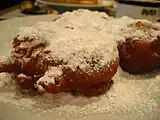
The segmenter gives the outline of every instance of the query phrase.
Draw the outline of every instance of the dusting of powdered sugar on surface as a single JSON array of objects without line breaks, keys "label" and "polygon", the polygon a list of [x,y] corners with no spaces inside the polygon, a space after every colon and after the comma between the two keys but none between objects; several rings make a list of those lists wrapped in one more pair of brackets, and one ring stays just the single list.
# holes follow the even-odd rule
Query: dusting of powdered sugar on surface
[{"label": "dusting of powdered sugar on surface", "polygon": [[[59,18],[54,21],[46,22],[40,21],[42,22],[36,22],[38,23],[30,27],[21,27],[19,30],[18,34],[20,39],[27,36],[35,37],[42,35],[42,33],[49,31],[49,28],[52,32],[54,28],[53,24],[56,24],[58,26],[72,28],[72,27],[77,28],[83,30],[84,30],[84,28],[89,30],[92,29],[96,29],[101,28],[100,30],[105,28],[104,26],[108,20],[112,20],[114,18],[109,17],[106,13],[94,11],[84,10],[85,9],[81,9],[71,12],[66,12],[59,17]],[[52,26],[52,30],[51,28]],[[99,24],[100,23],[102,24]],[[38,26],[40,27],[37,27]]]},{"label": "dusting of powdered sugar on surface", "polygon": [[[3,56],[0,56],[0,67],[2,67],[3,68],[3,66],[9,64],[13,63],[14,61],[10,58],[11,52],[9,51],[8,53],[6,53],[6,55]],[[7,55],[7,54],[9,54]]]},{"label": "dusting of powdered sugar on surface", "polygon": [[[108,119],[116,120],[116,117],[122,120],[123,118],[133,120],[144,120],[142,119],[148,120],[152,119],[154,120],[158,120],[158,114],[160,113],[159,109],[160,105],[160,75],[156,72],[151,75],[139,76],[135,76],[124,72],[119,69],[119,70],[113,79],[115,83],[114,84],[110,91],[98,97],[87,98],[82,96],[75,97],[67,93],[51,94],[48,93],[41,95],[31,92],[26,92],[16,88],[12,86],[10,89],[4,90],[0,93],[0,101],[2,101],[10,104],[14,104],[25,109],[36,111],[41,115],[56,114],[57,116],[61,116],[66,118],[71,119],[75,117],[84,119],[95,114],[98,115],[104,114]],[[4,81],[5,76],[1,75],[1,81]]]},{"label": "dusting of powdered sugar on surface", "polygon": [[[46,93],[41,95],[33,92],[34,91],[26,91],[19,88],[15,85],[14,81],[10,75],[6,73],[0,73],[0,102],[15,105],[22,109],[26,109],[30,111],[36,111],[41,116],[51,116],[50,120],[51,119],[55,118],[55,114],[69,120],[75,119],[86,119],[91,116],[97,116],[104,115],[106,119],[115,120],[158,120],[160,112],[159,110],[160,106],[160,74],[156,72],[152,75],[138,76],[131,75],[119,70],[116,74],[113,79],[114,80],[114,84],[110,91],[106,92],[105,94],[98,97],[87,98],[82,96],[75,97],[71,95],[66,93],[52,94]],[[32,38],[38,35],[43,42],[45,36],[53,39],[60,35],[61,27],[56,26],[57,23],[43,22],[36,24],[34,29],[33,25],[30,32],[27,31],[31,28],[27,27],[23,28],[24,34],[22,31],[20,38],[24,35],[24,36],[29,35],[33,35]],[[91,33],[95,33],[95,31],[98,31],[97,27],[93,27],[97,29],[92,29]],[[108,27],[112,32],[120,32],[118,31],[113,31],[116,29],[110,29],[113,27]],[[119,29],[118,24],[113,24],[115,28]],[[56,28],[56,30],[50,30],[51,26]],[[56,31],[57,31],[59,31],[59,33],[56,37]],[[76,27],[73,29],[77,29],[80,27]],[[102,34],[106,30],[102,30]],[[69,26],[70,30],[73,28]],[[39,32],[44,30],[46,32]],[[127,22],[128,18],[125,18]],[[53,26],[49,25],[56,24]],[[38,28],[37,26],[42,26]]]},{"label": "dusting of powdered sugar on surface", "polygon": [[0,88],[5,87],[9,85],[12,85],[13,78],[13,74],[5,73],[0,73]]},{"label": "dusting of powdered sugar on surface", "polygon": [[[112,20],[113,18],[108,16],[106,13],[102,12],[92,11],[92,12],[88,10],[80,9],[78,10],[76,10],[72,12],[66,12],[60,16],[60,18],[56,21],[55,21],[58,25],[67,27],[71,27],[78,28],[83,30],[84,29],[97,29],[102,30],[100,29],[105,29],[104,25],[108,22],[106,21]],[[65,24],[61,24],[63,23],[65,22]]]},{"label": "dusting of powdered sugar on surface", "polygon": [[[64,13],[60,18],[55,21],[49,22],[39,22],[29,27],[24,27],[20,28],[18,39],[22,40],[26,37],[32,38],[36,41],[37,40],[39,41],[48,43],[47,50],[51,51],[53,58],[57,58],[59,62],[60,61],[65,64],[65,67],[69,68],[74,71],[79,67],[80,69],[85,71],[96,70],[103,67],[103,66],[107,66],[110,62],[114,62],[118,57],[118,53],[116,41],[122,38],[119,37],[110,33],[108,35],[105,30],[98,27],[93,27],[96,25],[102,25],[104,29],[104,27],[103,23],[106,23],[108,16],[104,13],[93,12],[86,10],[79,10],[72,13]],[[76,25],[76,23],[71,25],[73,26],[68,26],[68,22],[70,23],[72,19],[70,18],[75,17],[73,21],[79,18]],[[84,21],[88,21],[93,17],[91,23],[86,27],[84,23]],[[89,64],[94,62],[92,61],[97,62],[95,66],[91,68],[91,64]],[[85,26],[82,26],[87,28],[85,29],[81,29],[80,23],[81,24]],[[95,23],[99,21],[100,23],[100,20],[102,24]]]},{"label": "dusting of powdered sugar on surface", "polygon": [[44,75],[45,76],[43,76],[37,81],[35,86],[40,92],[43,91],[44,91],[43,86],[39,85],[42,83],[47,86],[47,85],[51,84],[55,84],[56,83],[56,79],[57,77],[61,77],[62,75],[62,71],[61,67],[50,67],[49,70],[46,71]]},{"label": "dusting of powdered sugar on surface", "polygon": [[[110,29],[106,29],[106,32],[109,33],[113,33],[121,36],[125,38],[132,38],[134,40],[144,40],[151,41],[151,42],[157,39],[157,38],[160,34],[160,24],[156,23],[153,23],[147,20],[143,19],[133,19],[126,16],[123,17],[110,20],[107,21],[106,28],[112,28]],[[137,23],[140,23],[140,21],[142,25],[140,26],[136,26]],[[122,38],[120,41],[123,40]],[[144,27],[141,27],[142,26]]]},{"label": "dusting of powdered sugar on surface", "polygon": [[[69,68],[74,71],[79,67],[81,70],[88,71],[88,74],[92,69],[97,70],[102,67],[108,65],[111,61],[115,61],[118,56],[117,45],[116,41],[125,41],[126,38],[130,38],[138,40],[149,40],[151,41],[156,39],[160,32],[158,28],[154,28],[152,23],[148,21],[144,20],[134,20],[128,17],[124,17],[117,19],[110,18],[107,14],[103,13],[96,12],[92,12],[88,10],[77,10],[72,12],[67,12],[61,15],[60,18],[54,21],[46,22],[39,22],[29,27],[24,27],[20,28],[18,39],[22,40],[26,37],[29,37],[39,41],[48,43],[47,50],[51,51],[53,58],[57,58],[59,62],[60,61],[65,64],[65,67]],[[134,26],[140,21],[142,24],[142,26],[148,25],[151,27],[145,31],[145,28],[140,29]],[[96,60],[96,65],[91,69],[91,63]]]}]

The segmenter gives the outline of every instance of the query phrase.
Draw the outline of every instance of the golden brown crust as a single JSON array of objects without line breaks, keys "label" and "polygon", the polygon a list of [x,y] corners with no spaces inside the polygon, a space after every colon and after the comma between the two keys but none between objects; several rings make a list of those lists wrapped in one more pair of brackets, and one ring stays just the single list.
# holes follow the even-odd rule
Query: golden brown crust
[{"label": "golden brown crust", "polygon": [[17,75],[15,79],[16,79],[16,83],[21,87],[25,89],[35,89],[34,85],[36,82],[41,76],[41,75],[28,76],[22,73],[21,73]]},{"label": "golden brown crust", "polygon": [[125,70],[128,72],[133,73],[142,73],[150,71],[154,70],[152,69],[156,67],[157,67],[158,61],[157,56],[154,51],[155,49],[156,48],[152,47],[152,42],[148,42],[147,40],[137,40],[128,39],[125,43],[118,45],[119,54],[120,58],[120,66]]},{"label": "golden brown crust", "polygon": [[110,89],[112,86],[114,82],[112,81],[114,80],[109,80],[103,83],[101,83],[94,85],[93,85],[87,88],[81,89],[77,92],[80,93],[84,95],[89,97],[92,96],[98,96],[103,94],[107,91],[110,90]]},{"label": "golden brown crust", "polygon": [[126,41],[123,43],[118,45],[119,54],[120,60],[120,65],[123,69],[124,70],[133,74],[134,73],[140,73],[149,72],[156,68],[160,62],[160,51],[159,47],[160,43],[160,37],[158,36],[160,32],[159,33],[160,29],[159,26],[155,24],[148,21],[142,20],[137,20],[131,24],[127,25],[128,31],[126,30],[129,34],[130,35],[126,34]]},{"label": "golden brown crust", "polygon": [[[42,77],[48,69],[49,67],[53,67],[63,64],[60,62],[56,63],[53,58],[54,57],[50,56],[50,51],[48,51],[44,50],[47,45],[46,43],[40,43],[34,40],[35,39],[24,38],[24,40],[20,40],[16,38],[15,38],[13,42],[12,58],[12,62],[10,62],[4,65],[1,70],[3,72],[15,72],[15,68],[16,70],[16,80],[17,84],[26,89],[35,89],[35,85],[38,80]],[[116,74],[118,66],[119,66],[119,58],[115,58],[106,65],[102,67],[88,71],[81,70],[80,68],[76,68],[78,69],[74,71],[72,69],[65,67],[62,68],[62,76],[58,77],[55,81],[55,84],[51,84],[39,83],[45,90],[47,92],[51,93],[68,92],[76,90],[77,91],[87,96],[99,95],[103,93],[108,90],[113,83],[114,82],[111,82],[112,77]],[[98,63],[90,63],[95,65]],[[16,65],[19,67],[14,67]],[[92,65],[91,70],[93,66]]]},{"label": "golden brown crust", "polygon": [[59,82],[55,84],[44,85],[44,84],[42,85],[47,92],[52,93],[56,93],[64,91],[77,91],[82,94],[89,96],[93,95],[97,95],[103,93],[109,89],[111,84],[110,84],[113,76],[116,74],[119,63],[117,59],[117,62],[112,63],[109,68],[105,69],[105,67],[103,68],[99,71],[93,72],[89,74],[83,73],[78,72],[80,71],[73,72],[69,72],[65,73],[64,71],[64,77],[57,81],[59,81]]},{"label": "golden brown crust", "polygon": [[12,61],[7,61],[7,64],[6,61],[1,61],[0,64],[0,72],[6,72],[11,73],[13,72],[17,73],[15,72],[20,72],[20,65],[19,64],[15,62],[15,63],[10,62]]},{"label": "golden brown crust", "polygon": [[[86,96],[95,96],[103,94],[105,92],[110,89],[110,88],[113,83],[112,78],[115,74],[117,70],[118,66],[118,62],[113,64],[109,67],[111,68],[104,71],[104,69],[100,71],[94,72],[93,73],[89,75],[85,74],[77,74],[77,72],[73,72],[69,74],[63,75],[66,77],[63,77],[58,80],[57,80],[55,84],[51,84],[45,85],[46,84],[41,84],[46,91],[47,92],[55,94],[56,93],[62,92],[66,92],[77,91],[77,92]],[[36,82],[41,76],[30,76],[22,75],[24,76],[19,75],[16,77],[16,81],[22,88],[29,89],[34,89],[34,86]]]}]

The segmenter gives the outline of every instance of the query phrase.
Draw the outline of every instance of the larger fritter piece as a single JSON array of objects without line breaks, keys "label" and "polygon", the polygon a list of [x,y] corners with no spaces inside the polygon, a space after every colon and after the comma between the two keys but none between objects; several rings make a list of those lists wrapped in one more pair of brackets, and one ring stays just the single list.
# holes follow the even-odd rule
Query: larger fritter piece
[{"label": "larger fritter piece", "polygon": [[[115,74],[117,70],[119,63],[119,59],[116,41],[115,39],[120,39],[112,34],[107,34],[103,28],[105,23],[109,18],[106,14],[102,13],[79,10],[71,13],[68,12],[64,14],[58,19],[56,21],[46,22],[39,22],[29,27],[24,27],[20,28],[18,35],[13,42],[13,47],[10,62],[3,64],[2,63],[1,72],[15,72],[16,76],[16,80],[19,85],[24,88],[31,89],[36,89],[39,91],[53,93],[78,91],[80,93],[88,96],[99,95],[103,93],[109,89],[113,83],[112,78]],[[70,18],[77,19],[77,22],[72,21]],[[94,16],[94,20],[93,18],[91,22],[91,16]],[[98,22],[101,21],[100,26],[97,22]]]}]

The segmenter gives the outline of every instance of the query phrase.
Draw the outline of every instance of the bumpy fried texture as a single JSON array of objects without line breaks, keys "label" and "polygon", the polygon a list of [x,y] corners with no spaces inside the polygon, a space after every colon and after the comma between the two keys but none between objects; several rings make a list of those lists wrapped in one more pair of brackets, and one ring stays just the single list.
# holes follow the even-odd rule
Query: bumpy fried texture
[{"label": "bumpy fried texture", "polygon": [[132,29],[131,33],[129,34],[133,35],[132,34],[134,35],[127,38],[126,36],[126,40],[125,42],[118,45],[119,54],[120,58],[120,65],[122,68],[124,70],[130,73],[135,74],[143,73],[152,71],[154,69],[159,65],[160,61],[160,47],[159,49],[160,42],[160,38],[159,36],[155,36],[159,33],[160,29],[158,28],[157,28],[150,23],[146,23],[141,21],[137,21],[137,22],[128,26],[128,27]]},{"label": "bumpy fried texture", "polygon": [[[44,50],[47,45],[46,43],[39,43],[33,39],[25,38],[24,40],[20,40],[16,37],[13,42],[13,47],[12,54],[10,60],[11,61],[1,63],[0,72],[13,72],[17,75],[16,77],[16,81],[18,85],[25,89],[32,89],[36,90],[35,86],[37,81],[42,77],[43,77],[48,68],[52,66],[61,65],[61,61],[54,61],[54,58],[50,55],[50,51]],[[75,71],[70,70],[72,69],[67,68],[63,68],[62,71],[62,76],[56,79],[54,84],[51,84],[39,83],[43,88],[46,92],[52,93],[67,92],[77,91],[77,92],[86,96],[95,96],[102,94],[108,90],[109,90],[111,86],[113,83],[112,78],[115,74],[117,70],[119,64],[119,60],[118,57],[116,61],[112,61],[107,65],[96,71],[93,70],[93,71],[88,74],[81,70],[82,69],[78,69]]]},{"label": "bumpy fried texture", "polygon": [[126,40],[126,42],[118,46],[120,59],[120,66],[126,71],[132,73],[142,73],[151,71],[153,68],[157,67],[158,62],[157,56],[154,52],[152,48],[152,44],[144,40]]},{"label": "bumpy fried texture", "polygon": [[47,69],[50,61],[46,60],[45,58],[48,54],[48,53],[43,51],[46,46],[46,43],[42,43],[34,40],[35,39],[24,38],[24,40],[20,40],[16,38],[15,38],[13,42],[13,48],[11,58],[13,62],[20,66],[20,68],[19,68],[21,72],[31,76],[36,75],[40,75],[44,73]]},{"label": "bumpy fried texture", "polygon": [[[110,69],[103,69],[99,71],[94,72],[89,75],[84,73],[83,74],[77,71],[75,72],[71,71],[63,72],[63,77],[58,78],[54,84],[49,84],[45,85],[45,83],[40,84],[47,92],[52,93],[66,92],[75,91],[82,94],[86,96],[91,96],[103,94],[105,92],[110,88],[113,83],[112,78],[115,74],[117,70],[118,66],[118,62],[111,65]],[[39,78],[43,76],[39,75],[30,76],[22,75],[18,75],[16,79],[16,82],[23,88],[32,89],[36,88],[34,86]],[[25,73],[27,72],[26,70]]]},{"label": "bumpy fried texture", "polygon": [[108,67],[105,68],[105,67],[98,71],[95,71],[89,74],[85,73],[81,73],[83,72],[77,70],[77,71],[66,70],[64,71],[62,76],[64,76],[56,80],[55,84],[53,84],[45,85],[44,83],[40,83],[40,84],[47,92],[52,93],[56,93],[64,91],[78,91],[78,92],[88,96],[96,95],[101,94],[109,90],[111,84],[112,78],[115,74],[117,71],[118,66],[119,64],[118,60],[117,62],[111,64],[111,65],[108,70]]},{"label": "bumpy fried texture", "polygon": [[16,81],[18,85],[25,89],[35,89],[34,85],[36,82],[41,76],[42,75],[38,75],[28,76],[22,73],[18,74],[16,77]]},{"label": "bumpy fried texture", "polygon": [[20,72],[20,68],[19,70],[20,66],[17,62],[16,64],[16,60],[14,64],[11,60],[10,62],[10,59],[6,59],[8,60],[1,61],[0,64],[0,72],[6,72],[10,73],[15,72]]}]

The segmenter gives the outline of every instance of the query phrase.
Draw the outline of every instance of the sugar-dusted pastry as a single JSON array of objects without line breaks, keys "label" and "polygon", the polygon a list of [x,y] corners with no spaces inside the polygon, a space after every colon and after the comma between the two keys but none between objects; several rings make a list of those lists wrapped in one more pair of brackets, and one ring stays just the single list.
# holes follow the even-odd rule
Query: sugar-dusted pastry
[{"label": "sugar-dusted pastry", "polygon": [[128,33],[125,33],[125,35],[126,41],[118,46],[120,58],[120,64],[123,69],[131,73],[141,73],[150,71],[157,67],[160,62],[160,51],[159,47],[156,47],[159,45],[160,39],[159,40],[160,32],[160,27],[159,27],[148,21],[140,20],[135,20],[134,22],[128,25],[127,24],[127,29],[126,29]]},{"label": "sugar-dusted pastry", "polygon": [[[14,69],[8,71],[9,72],[15,72],[17,76],[16,75],[16,80],[19,85],[23,88],[32,89],[36,89],[42,92],[56,93],[63,92],[69,92],[76,91],[82,94],[89,96],[98,95],[103,93],[109,89],[113,83],[112,78],[115,74],[117,70],[119,63],[119,58],[117,46],[115,40],[120,38],[115,35],[109,33],[107,34],[105,30],[100,28],[103,26],[94,22],[96,21],[100,21],[104,24],[106,20],[107,21],[104,14],[99,14],[99,17],[96,11],[95,14],[97,14],[85,30],[84,28],[86,24],[82,24],[86,17],[77,16],[80,14],[93,13],[88,11],[78,11],[73,13],[74,19],[78,19],[77,17],[81,18],[81,20],[77,21],[79,24],[73,22],[71,25],[71,19],[62,19],[68,17],[64,15],[55,21],[45,22],[39,22],[33,25],[28,27],[24,27],[20,28],[18,35],[13,41],[13,46],[10,61],[6,66],[6,68],[9,63],[12,66],[16,66],[16,70]],[[85,22],[89,22],[90,18],[89,20]],[[4,67],[2,68],[1,73]],[[6,70],[4,72],[8,72]]]}]

